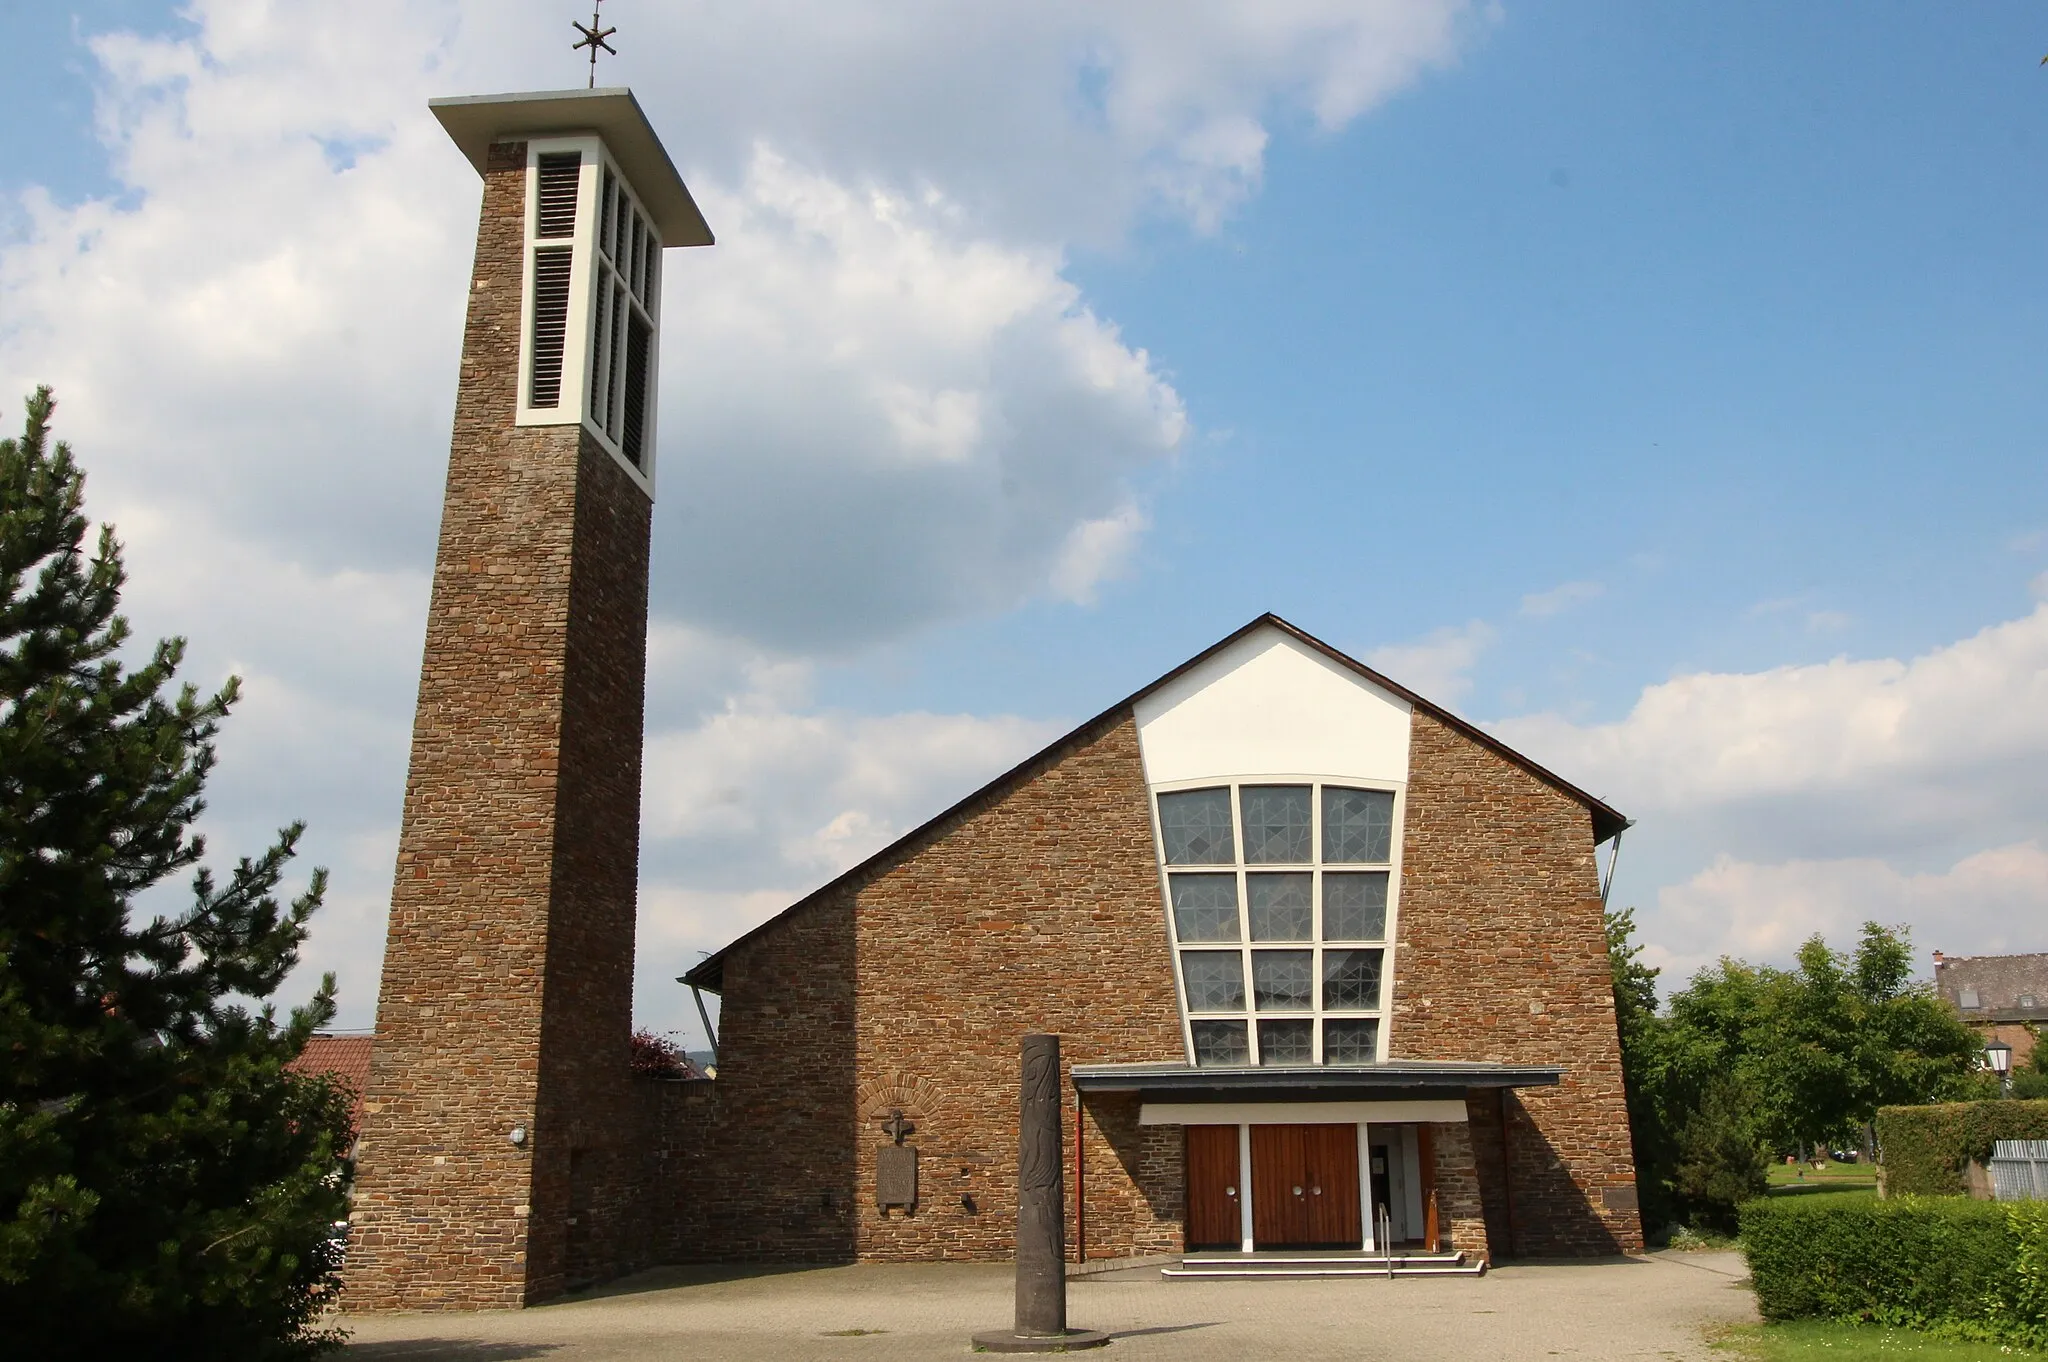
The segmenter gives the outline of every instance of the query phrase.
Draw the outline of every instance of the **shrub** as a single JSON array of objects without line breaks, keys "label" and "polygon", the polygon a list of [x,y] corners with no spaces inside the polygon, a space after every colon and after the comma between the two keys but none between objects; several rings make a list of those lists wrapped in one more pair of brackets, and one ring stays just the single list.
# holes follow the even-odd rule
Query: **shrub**
[{"label": "shrub", "polygon": [[1998,1101],[1881,1108],[1876,1123],[1888,1195],[1959,1195],[1966,1191],[1963,1168],[1968,1161],[1987,1162],[1995,1141],[2011,1139],[2048,1139],[2048,1101]]},{"label": "shrub", "polygon": [[1697,1226],[1730,1232],[1734,1231],[1739,1204],[1763,1195],[1767,1188],[1767,1155],[1756,1128],[1755,1097],[1737,1080],[1723,1075],[1707,1083],[1700,1106],[1680,1129],[1675,1143],[1677,1159],[1673,1182]]},{"label": "shrub", "polygon": [[692,1069],[681,1046],[673,1040],[642,1028],[632,1033],[629,1057],[630,1070],[637,1076],[658,1079],[691,1077]]},{"label": "shrub", "polygon": [[2048,1346],[2048,1205],[1988,1203],[1962,1199],[1907,1197],[1900,1199],[1811,1203],[1793,1197],[1748,1202],[1741,1210],[1741,1234],[1761,1312],[1768,1319],[1816,1318],[1873,1322],[2033,1347]]}]

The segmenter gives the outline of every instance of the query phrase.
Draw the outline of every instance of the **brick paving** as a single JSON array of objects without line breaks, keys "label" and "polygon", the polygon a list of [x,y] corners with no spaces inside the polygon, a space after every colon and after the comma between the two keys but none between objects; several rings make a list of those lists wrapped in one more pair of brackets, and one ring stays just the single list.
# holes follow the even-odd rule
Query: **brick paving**
[{"label": "brick paving", "polygon": [[[1658,1254],[1643,1258],[1506,1266],[1478,1280],[1165,1282],[1152,1267],[1076,1280],[1069,1292],[1071,1321],[1115,1334],[1104,1360],[1277,1358],[1298,1362],[1344,1359],[1456,1362],[1477,1358],[1708,1359],[1707,1330],[1756,1318],[1743,1264],[1735,1254]],[[766,1362],[970,1357],[969,1333],[1007,1323],[1013,1279],[1008,1266],[988,1264],[863,1264],[810,1270],[665,1268],[584,1297],[523,1311],[373,1316],[341,1321],[356,1337],[343,1357],[411,1362],[624,1362],[684,1356]]]}]

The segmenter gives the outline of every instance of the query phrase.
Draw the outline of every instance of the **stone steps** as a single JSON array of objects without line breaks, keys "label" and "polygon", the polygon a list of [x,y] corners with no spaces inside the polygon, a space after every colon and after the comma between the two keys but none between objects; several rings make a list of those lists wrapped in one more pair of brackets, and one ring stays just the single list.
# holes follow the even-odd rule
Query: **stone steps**
[{"label": "stone steps", "polygon": [[1367,1252],[1315,1253],[1194,1254],[1162,1269],[1162,1276],[1169,1279],[1278,1278],[1335,1278],[1481,1276],[1486,1271],[1484,1262],[1466,1263],[1462,1253],[1427,1253],[1387,1255]]}]

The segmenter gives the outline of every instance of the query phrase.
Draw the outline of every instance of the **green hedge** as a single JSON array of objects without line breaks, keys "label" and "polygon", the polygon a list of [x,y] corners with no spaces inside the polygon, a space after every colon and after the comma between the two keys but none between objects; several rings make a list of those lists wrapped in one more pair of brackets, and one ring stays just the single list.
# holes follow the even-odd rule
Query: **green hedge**
[{"label": "green hedge", "polygon": [[2048,1349],[2048,1203],[2002,1203],[1916,1197],[1879,1201],[1827,1201],[1781,1196],[1748,1202],[1740,1212],[1741,1236],[1761,1313],[1768,1319],[1817,1318],[1878,1323]]},{"label": "green hedge", "polygon": [[1876,1120],[1876,1134],[1882,1150],[1886,1195],[1957,1195],[1966,1192],[1963,1168],[1968,1160],[1988,1161],[1994,1141],[2008,1139],[2048,1140],[2048,1100],[2036,1101],[1991,1101],[1880,1108]]}]

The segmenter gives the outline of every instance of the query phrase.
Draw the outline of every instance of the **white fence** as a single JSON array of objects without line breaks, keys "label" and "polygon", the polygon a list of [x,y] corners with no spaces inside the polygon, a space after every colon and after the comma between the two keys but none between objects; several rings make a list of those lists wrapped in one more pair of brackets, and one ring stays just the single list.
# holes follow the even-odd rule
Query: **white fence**
[{"label": "white fence", "polygon": [[2003,1140],[1995,1142],[1989,1167],[1997,1201],[2048,1200],[2048,1140]]}]

